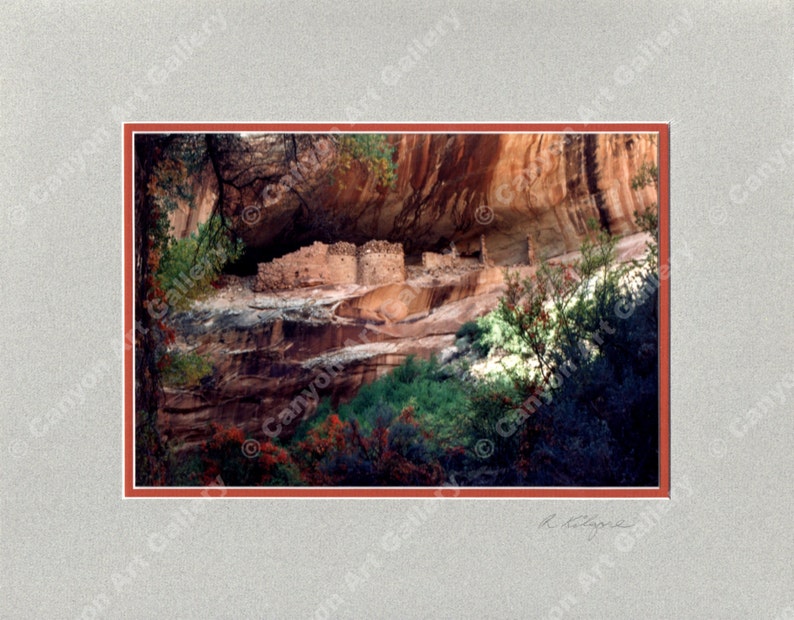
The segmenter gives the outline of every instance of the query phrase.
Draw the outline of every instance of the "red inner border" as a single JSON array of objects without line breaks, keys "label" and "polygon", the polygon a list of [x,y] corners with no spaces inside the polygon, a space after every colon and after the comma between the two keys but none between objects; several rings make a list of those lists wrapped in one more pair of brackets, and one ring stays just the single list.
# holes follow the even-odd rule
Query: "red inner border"
[{"label": "red inner border", "polygon": [[[222,496],[234,498],[259,497],[286,498],[417,498],[428,497],[491,498],[668,498],[670,489],[670,316],[670,277],[660,281],[659,415],[660,419],[659,439],[660,485],[652,488],[476,487],[377,487],[357,488],[335,487],[227,487],[210,491],[205,488],[135,487],[133,477],[134,465],[133,348],[124,349],[124,474],[123,494],[124,498],[143,497],[181,498]],[[411,133],[474,133],[481,132],[508,133],[529,132],[566,133],[659,133],[659,265],[669,265],[669,125],[665,123],[604,123],[600,124],[562,123],[534,124],[512,123],[372,123],[350,124],[316,123],[125,123],[123,127],[124,187],[124,338],[133,330],[133,282],[134,278],[133,211],[134,133],[243,132],[350,132],[369,131]]]}]

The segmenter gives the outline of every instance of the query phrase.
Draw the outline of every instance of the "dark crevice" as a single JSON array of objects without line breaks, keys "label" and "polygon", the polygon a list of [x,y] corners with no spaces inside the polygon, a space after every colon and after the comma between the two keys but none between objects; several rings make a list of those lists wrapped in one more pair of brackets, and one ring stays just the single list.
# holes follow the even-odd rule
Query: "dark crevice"
[{"label": "dark crevice", "polygon": [[597,135],[593,134],[585,134],[585,141],[584,149],[585,161],[585,172],[588,191],[590,195],[594,197],[599,216],[599,219],[602,229],[611,234],[609,218],[602,194],[598,187],[598,165],[596,157],[597,145]]}]

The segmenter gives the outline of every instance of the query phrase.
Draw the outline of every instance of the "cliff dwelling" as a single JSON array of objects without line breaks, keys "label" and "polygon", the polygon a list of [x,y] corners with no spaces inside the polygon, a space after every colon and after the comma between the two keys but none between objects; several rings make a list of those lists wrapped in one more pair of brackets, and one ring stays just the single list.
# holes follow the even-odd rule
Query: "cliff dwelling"
[{"label": "cliff dwelling", "polygon": [[494,266],[489,257],[484,234],[482,235],[478,252],[472,257],[460,255],[452,241],[450,249],[442,253],[426,252],[421,253],[421,266],[406,267],[406,258],[402,244],[379,240],[372,240],[360,246],[345,242],[338,242],[330,245],[319,241],[269,262],[259,263],[257,275],[252,285],[253,292],[282,291],[320,286],[352,284],[367,285],[384,285],[405,282],[408,277],[424,274],[450,273],[457,270],[466,271],[477,268]]}]

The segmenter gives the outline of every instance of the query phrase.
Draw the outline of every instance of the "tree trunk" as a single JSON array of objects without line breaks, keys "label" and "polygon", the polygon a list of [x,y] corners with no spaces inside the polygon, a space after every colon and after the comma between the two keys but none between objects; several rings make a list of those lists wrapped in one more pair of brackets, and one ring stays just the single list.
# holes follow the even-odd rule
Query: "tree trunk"
[{"label": "tree trunk", "polygon": [[134,211],[135,233],[134,239],[135,255],[134,307],[135,313],[135,417],[136,483],[140,486],[152,486],[165,484],[165,450],[157,426],[157,414],[160,400],[161,388],[157,362],[157,350],[161,333],[155,319],[147,310],[146,303],[153,276],[149,263],[150,255],[149,238],[158,214],[148,189],[148,185],[167,137],[143,135],[135,138],[135,166]]}]

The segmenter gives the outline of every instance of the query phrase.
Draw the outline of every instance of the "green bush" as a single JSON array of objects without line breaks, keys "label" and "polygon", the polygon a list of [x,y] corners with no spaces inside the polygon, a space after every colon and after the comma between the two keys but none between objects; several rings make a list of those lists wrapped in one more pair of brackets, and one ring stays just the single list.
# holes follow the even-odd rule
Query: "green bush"
[{"label": "green bush", "polygon": [[244,243],[236,238],[232,239],[224,228],[219,217],[216,216],[199,225],[196,232],[183,239],[169,239],[161,257],[156,275],[157,283],[164,292],[168,305],[178,310],[184,310],[190,307],[193,300],[200,299],[212,291],[212,284],[217,278],[224,267],[240,258],[244,249]]},{"label": "green bush", "polygon": [[530,351],[518,332],[497,312],[492,312],[476,320],[482,331],[477,347],[488,354],[491,350],[495,350],[512,355],[526,356]]},{"label": "green bush", "polygon": [[515,353],[535,365],[539,381],[553,373],[556,365],[567,360],[575,362],[589,353],[582,343],[598,341],[602,319],[609,319],[625,285],[621,283],[627,268],[614,264],[616,239],[602,231],[592,240],[587,240],[580,246],[581,257],[571,265],[552,265],[544,262],[533,276],[521,280],[516,272],[505,271],[507,291],[493,314],[504,327],[503,339],[508,352]]},{"label": "green bush", "polygon": [[461,326],[456,333],[456,338],[465,338],[472,342],[476,340],[481,335],[482,331],[476,320],[474,321],[468,321]]},{"label": "green bush", "polygon": [[[522,391],[506,376],[491,376],[477,383],[473,388],[471,396],[471,407],[472,413],[466,431],[469,439],[466,443],[470,458],[468,469],[473,469],[479,465],[486,465],[491,469],[497,469],[499,473],[496,483],[507,485],[516,484],[516,477],[514,465],[518,454],[520,434],[509,432],[516,412],[524,400]],[[482,441],[489,447],[490,455],[481,453]]]},{"label": "green bush", "polygon": [[[582,257],[571,267],[542,265],[534,279],[519,282],[516,277],[508,277],[508,292],[500,303],[499,314],[527,343],[532,354],[527,357],[538,365],[537,381],[546,396],[539,407],[520,426],[518,447],[510,443],[502,449],[514,453],[519,485],[653,485],[658,483],[658,292],[656,244],[652,242],[647,255],[625,267],[614,264],[615,240],[602,232],[581,246]],[[657,223],[654,208],[637,218],[643,228],[652,233]],[[480,404],[477,416],[487,415]]]},{"label": "green bush", "polygon": [[491,312],[483,316],[463,324],[456,334],[457,339],[463,338],[479,357],[486,357],[494,350],[509,354],[527,355],[528,350],[519,335],[511,325],[504,321],[497,312]]},{"label": "green bush", "polygon": [[[464,440],[464,433],[470,411],[468,394],[469,387],[453,375],[451,371],[439,365],[435,358],[426,361],[409,356],[405,362],[383,377],[368,385],[363,386],[351,401],[339,405],[337,414],[343,422],[355,422],[364,434],[369,434],[376,428],[390,425],[407,406],[412,408],[417,421],[434,439],[439,446],[460,445]],[[323,400],[314,417],[300,426],[295,438],[304,438],[308,431],[320,425],[333,412],[329,401]]]},{"label": "green bush", "polygon": [[397,165],[394,161],[395,147],[389,143],[387,136],[383,134],[347,134],[339,137],[337,143],[338,152],[336,166],[332,178],[332,182],[338,182],[341,189],[345,189],[341,179],[349,170],[354,162],[358,162],[366,168],[369,173],[375,176],[378,186],[389,188],[394,187],[397,179]]},{"label": "green bush", "polygon": [[213,371],[213,365],[209,360],[195,353],[185,353],[175,350],[166,354],[163,359],[161,376],[164,385],[176,387],[195,387],[199,385],[201,380],[211,375]]},{"label": "green bush", "polygon": [[459,339],[464,339],[463,345],[468,344],[471,348],[478,356],[483,357],[487,356],[491,347],[491,343],[486,340],[489,334],[489,326],[482,323],[481,318],[473,321],[469,321],[463,324],[457,331],[456,336]]},{"label": "green bush", "polygon": [[631,185],[632,189],[637,190],[641,189],[649,185],[655,185],[658,181],[658,166],[649,162],[644,162],[639,169],[637,174],[633,177]]}]

